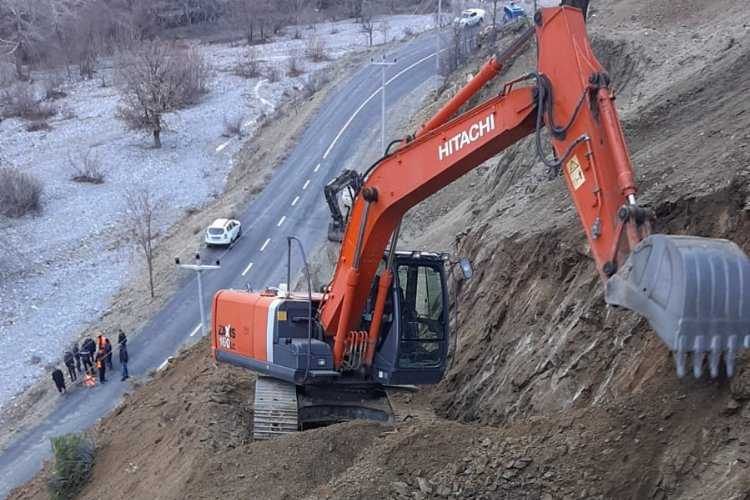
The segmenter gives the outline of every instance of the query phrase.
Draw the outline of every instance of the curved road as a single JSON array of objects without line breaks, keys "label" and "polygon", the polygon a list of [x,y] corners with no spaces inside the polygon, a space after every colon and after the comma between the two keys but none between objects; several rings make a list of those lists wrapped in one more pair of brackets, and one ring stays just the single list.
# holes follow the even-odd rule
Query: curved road
[{"label": "curved road", "polygon": [[[380,123],[381,67],[367,65],[331,93],[291,153],[276,171],[264,191],[252,201],[240,218],[243,225],[243,236],[228,252],[204,252],[209,262],[221,256],[221,269],[204,274],[203,284],[207,312],[214,292],[220,288],[243,288],[249,283],[256,289],[286,281],[286,235],[299,237],[308,253],[325,240],[329,216],[322,191],[324,186],[359,149],[363,141]],[[0,496],[5,497],[12,488],[28,480],[38,471],[50,452],[49,437],[86,429],[111,410],[120,400],[129,385],[120,383],[115,372],[110,381],[92,391],[78,390],[61,399],[49,416],[40,424],[22,433],[5,448],[0,456]],[[181,347],[197,341],[200,336],[200,320],[195,277],[186,271],[185,280],[163,308],[129,343],[132,362],[128,364],[132,376],[142,376],[161,365]],[[388,54],[397,58],[397,64],[386,67],[387,97],[390,105],[396,105],[400,99],[435,76],[435,33],[423,35]],[[295,248],[292,273],[296,273],[302,262]]]}]

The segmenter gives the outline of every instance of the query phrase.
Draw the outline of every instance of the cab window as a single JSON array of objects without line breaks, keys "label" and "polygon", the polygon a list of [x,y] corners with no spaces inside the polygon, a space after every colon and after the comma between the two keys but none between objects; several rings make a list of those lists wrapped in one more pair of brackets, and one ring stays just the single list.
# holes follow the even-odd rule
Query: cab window
[{"label": "cab window", "polygon": [[400,265],[398,271],[399,298],[401,315],[401,336],[399,350],[399,366],[403,368],[420,368],[440,365],[442,359],[442,351],[445,334],[443,293],[441,274],[437,269],[428,266]]}]

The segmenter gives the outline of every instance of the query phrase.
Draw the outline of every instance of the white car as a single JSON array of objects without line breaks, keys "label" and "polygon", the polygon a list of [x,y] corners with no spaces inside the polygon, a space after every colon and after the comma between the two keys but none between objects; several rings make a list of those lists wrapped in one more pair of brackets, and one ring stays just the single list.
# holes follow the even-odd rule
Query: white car
[{"label": "white car", "polygon": [[241,235],[241,224],[239,221],[231,219],[220,218],[215,220],[207,229],[205,235],[205,242],[207,246],[218,245],[229,245],[239,238]]},{"label": "white car", "polygon": [[485,9],[480,9],[475,8],[471,9],[467,9],[462,12],[460,17],[454,18],[454,24],[461,27],[467,27],[474,26],[478,25],[483,22],[485,15]]}]

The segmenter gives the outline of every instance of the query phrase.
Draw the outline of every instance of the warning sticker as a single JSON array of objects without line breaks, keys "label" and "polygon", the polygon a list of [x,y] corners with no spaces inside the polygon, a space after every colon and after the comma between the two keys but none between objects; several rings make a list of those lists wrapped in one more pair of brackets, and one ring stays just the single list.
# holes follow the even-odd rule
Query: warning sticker
[{"label": "warning sticker", "polygon": [[277,321],[287,321],[287,311],[283,310],[279,311],[277,311]]},{"label": "warning sticker", "polygon": [[583,185],[586,179],[581,166],[577,158],[577,156],[573,156],[567,163],[567,168],[570,180],[573,187],[576,191],[581,185]]}]

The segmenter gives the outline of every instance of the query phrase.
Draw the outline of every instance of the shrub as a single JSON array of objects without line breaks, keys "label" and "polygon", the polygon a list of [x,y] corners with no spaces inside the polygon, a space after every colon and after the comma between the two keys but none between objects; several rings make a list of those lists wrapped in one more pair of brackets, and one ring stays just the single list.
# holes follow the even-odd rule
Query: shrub
[{"label": "shrub", "polygon": [[292,78],[300,76],[304,72],[303,70],[298,52],[293,51],[289,54],[289,58],[287,60],[287,75]]},{"label": "shrub", "polygon": [[38,104],[35,98],[32,86],[26,83],[17,83],[3,90],[0,98],[2,102],[2,112],[4,118],[25,116],[30,113]]},{"label": "shrub", "polygon": [[2,105],[2,114],[4,118],[15,117],[19,117],[30,120],[43,120],[49,118],[57,113],[57,109],[55,105],[51,103],[37,101],[35,97],[33,87],[25,83],[18,83],[8,88],[4,89],[0,95],[0,101]]},{"label": "shrub", "polygon": [[68,120],[75,118],[76,118],[75,110],[74,112],[73,108],[68,105],[62,105],[58,110],[58,111],[61,115],[63,119]]},{"label": "shrub", "polygon": [[82,434],[68,434],[51,438],[51,442],[54,459],[54,465],[52,475],[48,482],[48,486],[51,498],[55,499],[66,500],[74,498],[81,490],[89,479],[94,462],[95,454],[94,442]]},{"label": "shrub", "polygon": [[325,41],[319,37],[312,37],[309,41],[305,51],[305,56],[314,62],[320,62],[325,61],[330,59]]},{"label": "shrub", "polygon": [[312,75],[303,81],[303,86],[302,88],[304,96],[308,98],[313,96],[316,93],[326,84],[330,81],[330,75],[326,72],[322,71]]},{"label": "shrub", "polygon": [[20,217],[28,213],[38,211],[41,207],[41,197],[43,189],[41,181],[37,178],[14,167],[5,167],[0,169],[0,214],[10,217]]},{"label": "shrub", "polygon": [[51,130],[51,127],[47,122],[43,120],[36,120],[38,121],[33,121],[27,124],[25,128],[27,132],[46,131]]},{"label": "shrub", "polygon": [[102,184],[105,177],[101,167],[101,160],[89,149],[83,157],[79,161],[75,161],[70,154],[68,158],[71,171],[71,180],[75,182],[97,184]]},{"label": "shrub", "polygon": [[261,67],[257,49],[254,47],[249,47],[242,62],[237,65],[234,73],[243,78],[256,78],[261,76]]},{"label": "shrub", "polygon": [[270,65],[266,70],[266,78],[271,82],[277,82],[281,80],[282,74],[281,69],[276,65]]},{"label": "shrub", "polygon": [[44,100],[49,101],[55,100],[66,97],[67,95],[60,87],[62,86],[63,80],[61,76],[57,74],[53,74],[42,81],[42,88],[44,92]]},{"label": "shrub", "polygon": [[224,129],[223,136],[228,137],[236,136],[242,139],[242,132],[243,116],[239,114],[234,115],[225,115],[223,121]]}]

